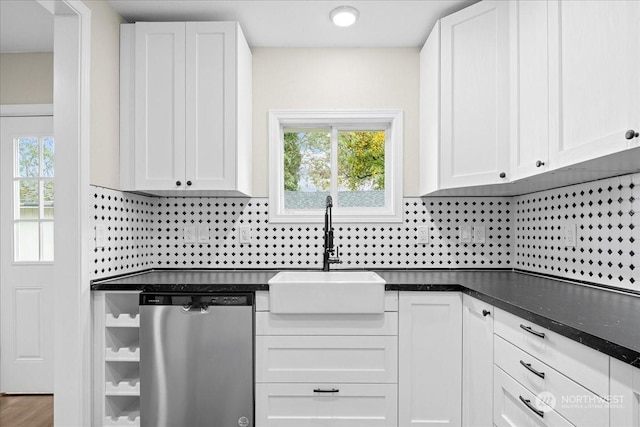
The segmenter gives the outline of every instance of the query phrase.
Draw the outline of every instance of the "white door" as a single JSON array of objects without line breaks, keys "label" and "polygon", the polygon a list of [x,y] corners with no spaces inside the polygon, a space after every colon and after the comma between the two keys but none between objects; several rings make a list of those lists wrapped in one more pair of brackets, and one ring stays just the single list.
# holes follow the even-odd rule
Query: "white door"
[{"label": "white door", "polygon": [[177,22],[162,23],[152,22],[141,22],[135,24],[135,189],[140,190],[179,190],[185,187],[185,23]]},{"label": "white door", "polygon": [[54,255],[53,250],[54,204],[53,196],[54,164],[53,117],[0,117],[0,199],[2,203],[0,213],[0,324],[1,331],[0,350],[0,392],[13,393],[53,393],[53,285],[52,276]]},{"label": "white door", "polygon": [[187,187],[194,190],[222,189],[234,189],[236,172],[235,129],[236,43],[235,23],[209,22],[189,22],[186,28],[186,180],[192,184]]},{"label": "white door", "polygon": [[413,426],[450,427],[461,425],[462,371],[462,300],[460,292],[399,292],[399,335],[398,339],[399,357],[398,388],[398,417],[399,425],[405,427]]},{"label": "white door", "polygon": [[510,13],[511,49],[510,55],[511,75],[510,97],[511,101],[511,167],[512,179],[519,179],[546,171],[549,166],[549,98],[548,67],[548,5],[547,1],[529,0],[509,1]]},{"label": "white door", "polygon": [[463,298],[463,323],[462,327],[463,339],[463,366],[462,370],[463,378],[462,388],[463,392],[462,403],[462,425],[466,427],[481,426],[493,426],[493,306],[465,294]]},{"label": "white door", "polygon": [[627,130],[640,130],[640,1],[577,1],[557,0],[549,2],[549,26],[550,132],[550,155],[553,168],[561,167],[633,147],[639,143],[639,138],[625,139]]},{"label": "white door", "polygon": [[485,0],[446,17],[441,20],[441,99],[441,151],[441,183],[444,188],[472,186],[505,182],[509,180],[509,3],[501,1],[489,1]]}]

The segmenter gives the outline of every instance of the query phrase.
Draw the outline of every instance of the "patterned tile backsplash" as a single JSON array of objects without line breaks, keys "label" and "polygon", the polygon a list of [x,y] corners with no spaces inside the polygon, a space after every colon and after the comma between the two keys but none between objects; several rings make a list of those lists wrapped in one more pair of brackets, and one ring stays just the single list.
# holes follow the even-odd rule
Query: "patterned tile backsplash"
[{"label": "patterned tile backsplash", "polygon": [[[513,199],[515,215],[514,227],[515,233],[514,268],[623,288],[640,290],[640,174],[633,174],[520,196]],[[576,247],[566,247],[563,241],[563,228],[575,224],[577,235]]]},{"label": "patterned tile backsplash", "polygon": [[[91,273],[93,279],[149,268],[320,268],[322,264],[323,226],[321,217],[318,224],[268,224],[268,198],[156,198],[130,194],[93,186],[92,225],[99,224],[107,225],[111,238],[104,248],[95,248]],[[404,221],[400,224],[334,224],[335,242],[339,246],[342,263],[332,268],[511,268],[513,256],[513,215],[511,198],[404,198]],[[459,225],[485,225],[486,239],[484,244],[458,243]],[[210,229],[210,241],[205,244],[185,244],[183,238],[183,228],[187,225],[205,226]],[[239,226],[251,226],[251,244],[239,244]],[[417,244],[416,234],[418,226],[428,226],[429,244]]]},{"label": "patterned tile backsplash", "polygon": [[[341,268],[514,268],[630,289],[640,290],[640,173],[515,197],[437,197],[404,199],[404,219],[402,224],[334,224],[336,244],[340,246]],[[151,268],[320,268],[323,239],[321,217],[318,224],[268,224],[268,198],[155,198],[92,186],[92,224],[107,225],[109,239],[105,247],[95,249],[90,273],[94,279]],[[482,244],[458,242],[460,225],[485,225],[486,241]],[[184,244],[182,228],[186,225],[198,225],[209,229],[210,241],[204,244]],[[577,247],[567,247],[562,239],[564,227],[576,225]],[[251,226],[251,244],[239,244],[239,226]],[[416,238],[417,226],[428,226],[429,244],[418,244]]]}]

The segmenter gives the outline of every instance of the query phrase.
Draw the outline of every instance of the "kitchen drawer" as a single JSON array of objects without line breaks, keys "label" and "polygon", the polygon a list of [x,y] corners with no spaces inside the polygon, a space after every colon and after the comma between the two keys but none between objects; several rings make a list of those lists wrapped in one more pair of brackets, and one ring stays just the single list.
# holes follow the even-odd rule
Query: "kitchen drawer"
[{"label": "kitchen drawer", "polygon": [[[534,395],[498,367],[494,366],[494,425],[497,427],[530,427],[572,427],[572,424],[556,412],[542,402]],[[528,408],[527,404],[533,406]]]},{"label": "kitchen drawer", "polygon": [[[494,337],[495,365],[503,370],[535,395],[544,392],[549,392],[556,398],[554,409],[560,414],[575,425],[584,426],[605,427],[609,425],[609,417],[608,402],[568,378],[552,368],[506,341],[498,336]],[[533,370],[537,371],[539,375],[535,374]],[[523,366],[523,363],[531,366]]]},{"label": "kitchen drawer", "polygon": [[[256,384],[256,427],[302,427],[306,426],[339,427],[363,426],[372,427],[397,427],[397,384],[298,384]],[[313,392],[317,390],[337,390],[332,393]]]},{"label": "kitchen drawer", "polygon": [[388,383],[397,383],[397,362],[398,342],[397,337],[382,336],[256,336],[256,382],[299,382]]},{"label": "kitchen drawer", "polygon": [[300,314],[276,314],[268,312],[256,312],[256,335],[362,335],[383,335],[394,336],[398,334],[398,312],[385,312],[381,314]]},{"label": "kitchen drawer", "polygon": [[[269,291],[256,291],[255,295],[256,297],[255,302],[256,312],[269,311]],[[385,291],[385,300],[384,304],[385,308],[385,312],[398,312],[398,291]]]},{"label": "kitchen drawer", "polygon": [[494,326],[494,333],[496,334],[560,372],[586,388],[604,398],[609,395],[609,360],[608,356],[554,332],[499,309],[495,309]]}]

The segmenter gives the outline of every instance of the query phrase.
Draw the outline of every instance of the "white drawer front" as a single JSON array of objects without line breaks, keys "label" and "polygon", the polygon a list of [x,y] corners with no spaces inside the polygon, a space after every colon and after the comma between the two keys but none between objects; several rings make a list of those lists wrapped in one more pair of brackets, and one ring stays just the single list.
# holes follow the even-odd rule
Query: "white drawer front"
[{"label": "white drawer front", "polygon": [[367,383],[397,383],[397,337],[385,336],[310,336],[256,336],[256,382],[322,382]]},{"label": "white drawer front", "polygon": [[[398,312],[398,291],[385,291],[384,311],[389,312]],[[257,312],[265,311],[269,311],[269,291],[256,291],[256,297],[255,304]]]},{"label": "white drawer front", "polygon": [[498,336],[494,338],[495,364],[525,387],[535,395],[545,392],[551,393],[556,401],[554,409],[572,423],[581,426],[605,427],[609,425],[609,417],[608,402],[568,378],[542,362],[514,346]]},{"label": "white drawer front", "polygon": [[[494,367],[494,425],[497,427],[570,427],[574,425],[539,401],[535,396],[498,367]],[[533,411],[535,410],[540,411],[540,407],[544,410],[538,414]],[[527,403],[533,407],[528,407]]]},{"label": "white drawer front", "polygon": [[310,314],[304,315],[276,314],[268,312],[256,312],[256,335],[296,335],[300,336],[309,335],[381,335],[394,336],[398,334],[398,312],[387,312],[380,314],[352,314],[318,315]]},{"label": "white drawer front", "polygon": [[[256,427],[302,427],[306,426],[321,427],[364,427],[397,427],[397,384],[346,384],[335,383],[331,384],[256,384]],[[315,390],[333,390],[339,390],[332,393],[313,392]]]},{"label": "white drawer front", "polygon": [[[547,364],[598,395],[603,397],[609,395],[609,360],[608,356],[554,332],[499,309],[495,309],[494,333]],[[535,334],[544,334],[544,337],[540,337]],[[522,328],[529,328],[529,332]]]}]

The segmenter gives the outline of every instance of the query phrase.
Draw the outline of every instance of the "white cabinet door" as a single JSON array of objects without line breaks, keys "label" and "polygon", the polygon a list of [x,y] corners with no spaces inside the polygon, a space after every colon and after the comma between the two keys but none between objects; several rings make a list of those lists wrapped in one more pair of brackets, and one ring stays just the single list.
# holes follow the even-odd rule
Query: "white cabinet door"
[{"label": "white cabinet door", "polygon": [[622,150],[640,143],[640,138],[625,140],[625,132],[631,129],[640,130],[640,2],[599,0],[587,1],[555,0],[549,2],[549,63],[551,124],[550,122],[550,151],[553,167],[561,167]]},{"label": "white cabinet door", "polygon": [[135,24],[135,182],[136,190],[148,190],[179,189],[184,187],[185,167],[185,23],[150,23],[142,22]]},{"label": "white cabinet door", "polygon": [[235,183],[235,100],[236,74],[235,47],[236,43],[235,22],[188,22],[186,26],[186,175],[188,189],[232,189]]},{"label": "white cabinet door", "polygon": [[493,426],[493,306],[467,295],[463,295],[462,319],[463,323],[463,356],[462,373],[463,377],[462,388],[462,425],[470,427],[481,426]]},{"label": "white cabinet door", "polygon": [[610,367],[611,371],[610,390],[611,401],[610,414],[610,425],[613,427],[619,426],[640,427],[640,369],[634,367],[616,359],[611,358],[611,363]]},{"label": "white cabinet door", "polygon": [[399,404],[398,413],[399,425],[403,427],[428,424],[432,426],[459,426],[461,422],[462,316],[461,312],[462,300],[460,292],[400,292],[399,303],[399,373],[398,382]]},{"label": "white cabinet door", "polygon": [[300,384],[274,383],[258,383],[256,387],[256,427],[362,427],[397,427],[397,407],[398,397],[396,384],[342,384],[338,383]]},{"label": "white cabinet door", "polygon": [[[474,186],[504,182],[509,179],[509,43],[508,2],[485,0],[464,9],[441,20],[441,98],[441,183],[443,188]],[[499,177],[504,172],[504,178]]]},{"label": "white cabinet door", "polygon": [[290,383],[299,382],[307,383],[320,382],[365,383],[397,383],[398,349],[398,338],[394,336],[256,336],[256,382],[262,383],[286,382]]},{"label": "white cabinet door", "polygon": [[549,166],[548,152],[549,148],[549,95],[548,72],[548,31],[547,27],[548,11],[548,2],[536,0],[519,0],[509,2],[510,12],[510,36],[511,40],[510,69],[511,84],[510,88],[511,108],[511,171],[513,180],[544,172]]}]

